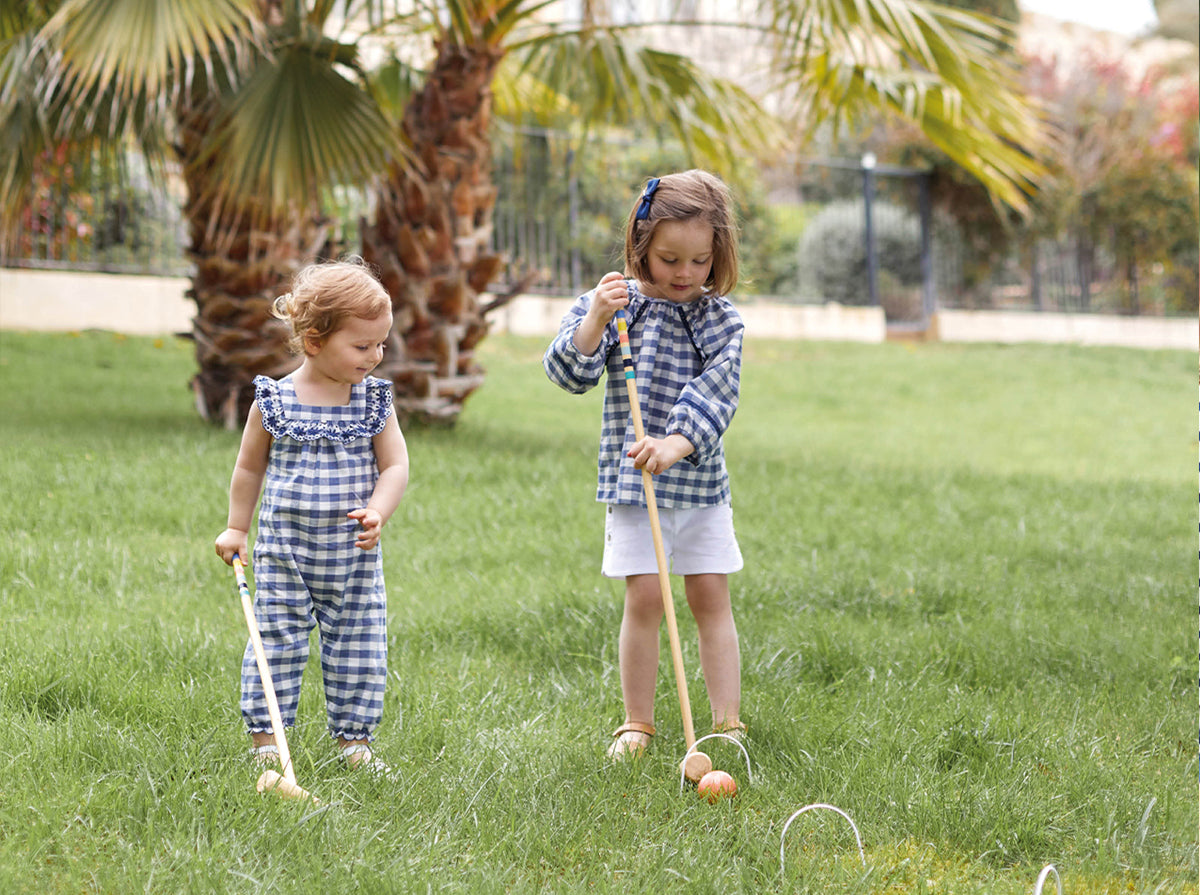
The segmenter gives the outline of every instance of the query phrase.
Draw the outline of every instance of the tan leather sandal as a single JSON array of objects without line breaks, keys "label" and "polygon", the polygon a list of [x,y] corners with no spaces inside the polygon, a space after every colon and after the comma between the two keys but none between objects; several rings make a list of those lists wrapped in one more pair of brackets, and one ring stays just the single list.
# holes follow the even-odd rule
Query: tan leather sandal
[{"label": "tan leather sandal", "polygon": [[613,741],[607,751],[608,757],[617,760],[622,760],[627,757],[639,757],[644,753],[656,731],[654,725],[641,722],[629,721],[621,725],[613,734]]},{"label": "tan leather sandal", "polygon": [[712,732],[716,734],[723,734],[731,737],[741,742],[745,739],[748,729],[747,725],[739,720],[736,719],[731,721],[725,721],[721,723],[713,725]]}]

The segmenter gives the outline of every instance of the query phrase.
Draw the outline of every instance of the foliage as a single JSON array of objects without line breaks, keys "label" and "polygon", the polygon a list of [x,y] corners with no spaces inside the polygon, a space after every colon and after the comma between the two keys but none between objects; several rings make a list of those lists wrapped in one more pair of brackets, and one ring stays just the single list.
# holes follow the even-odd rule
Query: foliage
[{"label": "foliage", "polygon": [[949,6],[999,18],[1014,24],[1019,24],[1021,16],[1020,5],[1014,0],[943,0]]},{"label": "foliage", "polygon": [[1035,244],[1044,253],[1075,253],[1071,280],[1089,279],[1096,293],[1089,305],[1130,312],[1187,313],[1197,309],[1196,232],[1200,224],[1197,208],[1197,87],[1193,78],[1181,78],[1165,70],[1152,70],[1135,80],[1120,62],[1089,57],[1071,62],[1030,58],[1022,65],[1029,98],[1043,108],[1056,133],[1044,157],[1047,173],[1039,181],[1030,215],[1018,216],[1003,207],[910,124],[894,120],[871,137],[869,144],[880,156],[931,171],[931,192],[935,208],[956,220],[962,241],[964,286],[969,304],[987,304],[989,292],[1017,251],[1022,253],[1022,266],[1037,263],[1030,251]]},{"label": "foliage", "polygon": [[21,210],[17,242],[12,248],[12,257],[77,268],[178,274],[186,269],[180,203],[147,169],[142,156],[94,150],[89,158],[63,144],[42,151],[34,161],[29,205]]},{"label": "foliage", "polygon": [[[500,188],[496,209],[498,240],[510,250],[515,269],[522,264],[538,265],[538,287],[568,283],[570,272],[553,268],[575,251],[580,273],[579,291],[591,288],[605,272],[621,268],[624,230],[631,207],[645,178],[691,166],[687,148],[675,143],[597,134],[579,144],[568,133],[541,131],[502,131],[497,154],[497,181]],[[735,164],[719,172],[730,185],[738,210],[742,272],[738,294],[779,294],[795,279],[794,241],[802,225],[796,219],[780,217],[767,202],[757,169],[751,164]],[[569,241],[572,188],[577,216],[575,242]]]},{"label": "foliage", "polygon": [[[1125,307],[1136,311],[1140,300],[1139,286],[1155,269],[1190,270],[1194,265],[1197,232],[1200,228],[1200,200],[1197,195],[1198,88],[1194,80],[1168,79],[1153,71],[1136,80],[1120,62],[1091,58],[1071,70],[1049,61],[1027,67],[1033,91],[1049,104],[1056,123],[1059,147],[1036,203],[1047,230],[1056,235],[1065,232],[1076,234],[1084,245],[1112,245],[1118,280],[1123,280]],[[1197,290],[1194,275],[1179,291],[1164,297],[1167,311],[1196,310]]]},{"label": "foliage", "polygon": [[[867,280],[867,260],[864,210],[862,200],[841,200],[828,205],[815,215],[802,234],[797,251],[799,268],[805,272],[805,281],[812,283],[819,299],[849,305],[864,305],[870,302]],[[920,223],[916,216],[906,208],[887,202],[876,201],[872,205],[872,224],[879,272],[886,272],[902,286],[918,285],[922,280],[920,253]]]},{"label": "foliage", "polygon": [[[812,3],[784,0],[767,4],[775,26],[781,32],[778,62],[785,79],[798,88],[799,120],[807,133],[830,121],[854,122],[886,112],[919,128],[927,140],[983,184],[994,200],[1021,211],[1041,172],[1040,160],[1046,136],[1041,120],[1021,95],[1011,26],[1004,21],[943,6],[872,0],[847,5],[834,14],[861,35],[822,33],[816,9],[832,11],[828,0]],[[880,60],[905,59],[902,68],[878,65]]]},{"label": "foliage", "polygon": [[[736,802],[711,807],[680,788],[676,764],[684,748],[669,661],[663,661],[657,693],[659,736],[643,762],[613,767],[602,754],[621,709],[616,653],[621,588],[597,572],[602,522],[593,501],[599,395],[572,398],[549,385],[538,363],[545,341],[494,337],[486,347],[491,376],[457,431],[410,430],[413,484],[383,536],[389,603],[389,678],[378,748],[401,778],[380,783],[339,768],[324,724],[318,668],[310,665],[290,741],[299,777],[325,804],[311,807],[257,795],[236,704],[245,629],[231,575],[209,546],[222,524],[238,436],[204,425],[180,385],[193,363],[187,344],[95,332],[57,335],[0,333],[0,416],[5,420],[0,597],[7,635],[0,640],[0,748],[5,772],[0,811],[0,890],[7,892],[211,892],[316,895],[333,891],[489,893],[916,893],[1029,895],[1040,868],[1053,861],[1069,895],[1196,893],[1195,620],[1179,596],[1192,587],[1193,505],[1194,422],[1177,411],[1194,389],[1195,353],[1045,346],[863,345],[748,341],[742,405],[726,440],[746,569],[734,577],[752,782],[739,751],[710,747],[742,785]],[[692,622],[681,597],[676,602],[698,729],[709,723]],[[842,806],[864,834],[865,869],[848,828],[832,815],[808,814],[789,829],[780,870],[782,822],[801,806],[820,801]]]}]

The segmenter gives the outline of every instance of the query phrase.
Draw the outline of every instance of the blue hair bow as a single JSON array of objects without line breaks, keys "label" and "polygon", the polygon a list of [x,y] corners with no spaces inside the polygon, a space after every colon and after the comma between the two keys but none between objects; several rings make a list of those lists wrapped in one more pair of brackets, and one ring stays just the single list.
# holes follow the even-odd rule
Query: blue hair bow
[{"label": "blue hair bow", "polygon": [[639,206],[636,213],[636,220],[644,220],[648,219],[653,198],[660,182],[660,178],[651,178],[648,182],[642,195]]}]

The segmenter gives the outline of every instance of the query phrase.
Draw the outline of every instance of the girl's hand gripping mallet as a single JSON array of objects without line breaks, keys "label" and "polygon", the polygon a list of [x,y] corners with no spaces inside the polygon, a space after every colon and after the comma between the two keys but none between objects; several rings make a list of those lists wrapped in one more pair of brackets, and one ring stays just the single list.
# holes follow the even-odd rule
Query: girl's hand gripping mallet
[{"label": "girl's hand gripping mallet", "polygon": [[[669,571],[667,563],[651,474],[643,467],[642,477],[654,544],[661,595],[665,614],[687,750],[682,766],[683,773],[691,783],[696,783],[713,768],[708,754],[694,750],[695,736],[670,583]],[[636,387],[634,365],[629,342],[627,323],[623,309],[617,309],[616,316],[620,348],[636,441],[644,439],[644,431]]]},{"label": "girl's hand gripping mallet", "polygon": [[317,801],[310,793],[297,784],[287,743],[282,720],[269,668],[254,614],[251,596],[240,557],[235,554],[232,560],[242,605],[259,671],[283,771],[283,775],[271,769],[265,770],[258,779],[256,788],[259,793],[273,791],[284,797]]}]

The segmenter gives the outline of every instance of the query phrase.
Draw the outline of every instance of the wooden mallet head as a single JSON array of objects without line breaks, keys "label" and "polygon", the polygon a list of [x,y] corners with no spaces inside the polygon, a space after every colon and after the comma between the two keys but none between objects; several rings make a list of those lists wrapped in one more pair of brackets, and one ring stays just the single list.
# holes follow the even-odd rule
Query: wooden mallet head
[{"label": "wooden mallet head", "polygon": [[688,752],[681,763],[681,770],[687,780],[693,784],[697,784],[702,777],[713,769],[712,760],[706,753],[694,750]]},{"label": "wooden mallet head", "polygon": [[258,779],[256,787],[259,793],[273,792],[281,797],[291,799],[309,800],[316,804],[321,804],[310,793],[293,781],[289,780],[277,771],[268,769],[263,772]]}]

